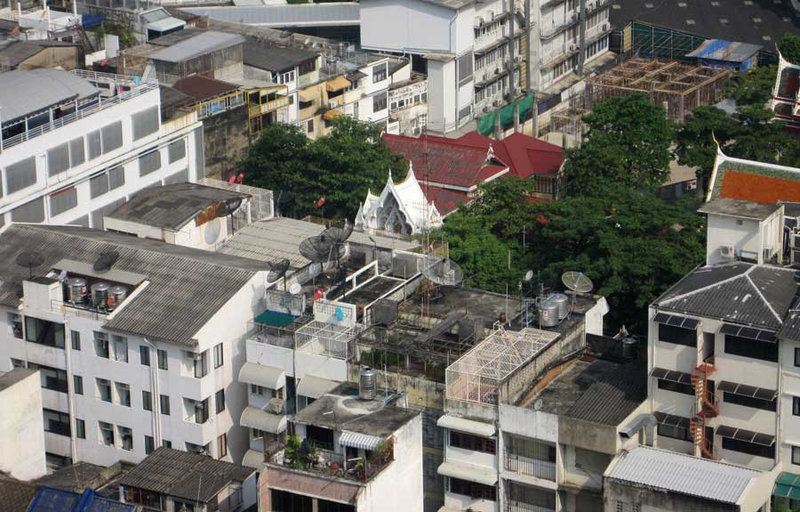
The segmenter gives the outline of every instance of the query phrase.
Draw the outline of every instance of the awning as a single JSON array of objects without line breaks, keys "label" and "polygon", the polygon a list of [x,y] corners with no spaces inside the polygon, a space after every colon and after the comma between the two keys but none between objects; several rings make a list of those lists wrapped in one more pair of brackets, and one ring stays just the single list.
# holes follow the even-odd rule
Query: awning
[{"label": "awning", "polygon": [[721,334],[736,336],[761,341],[773,343],[777,342],[776,334],[774,332],[729,324],[724,324],[720,330]]},{"label": "awning", "polygon": [[240,421],[240,426],[256,429],[275,434],[283,432],[286,428],[286,417],[282,414],[272,414],[252,406],[247,406],[243,412]]},{"label": "awning", "polygon": [[443,415],[438,419],[437,424],[438,427],[476,435],[484,437],[492,437],[495,433],[495,428],[493,424],[485,423],[466,419],[450,415]]},{"label": "awning", "polygon": [[671,426],[688,429],[690,425],[690,419],[680,416],[659,412],[654,412],[653,414],[659,424],[669,426]]},{"label": "awning", "polygon": [[269,310],[265,310],[254,319],[254,322],[258,324],[267,325],[275,327],[286,327],[291,325],[296,320],[296,316],[286,313]]},{"label": "awning", "polygon": [[775,496],[793,499],[800,500],[800,475],[793,474],[783,472],[785,473],[780,473],[776,481],[773,491],[773,495]]},{"label": "awning", "polygon": [[777,391],[764,388],[759,388],[743,384],[740,384],[727,381],[721,381],[717,388],[720,391],[746,397],[767,401],[775,400],[777,396]]},{"label": "awning", "polygon": [[246,467],[254,468],[259,469],[264,465],[265,461],[263,452],[248,449],[242,460],[242,465]]},{"label": "awning", "polygon": [[772,446],[775,442],[775,437],[770,435],[722,425],[717,427],[716,432],[719,436],[751,443],[758,444],[764,446]]},{"label": "awning", "polygon": [[257,363],[245,362],[242,366],[240,371],[238,381],[250,384],[254,384],[263,387],[275,390],[285,387],[285,373],[283,369],[275,367],[263,365]]},{"label": "awning", "polygon": [[380,437],[365,434],[343,431],[339,439],[339,444],[342,446],[367,450],[374,450],[384,439]]},{"label": "awning", "polygon": [[314,88],[311,89],[299,90],[298,95],[299,100],[304,102],[315,101],[318,97],[317,90]]},{"label": "awning", "polygon": [[336,110],[328,110],[322,115],[323,119],[330,121],[338,117],[343,114],[340,111]]},{"label": "awning", "polygon": [[296,390],[297,394],[315,399],[317,399],[329,392],[339,385],[338,382],[310,375],[307,375],[301,379]]},{"label": "awning", "polygon": [[497,483],[497,471],[491,468],[478,466],[463,462],[444,462],[438,467],[437,472],[439,475],[466,480],[492,486]]},{"label": "awning", "polygon": [[350,86],[351,82],[347,80],[344,76],[338,76],[326,82],[326,88],[328,92],[335,92],[346,88]]},{"label": "awning", "polygon": [[651,372],[651,376],[658,379],[662,379],[673,382],[684,384],[691,384],[691,374],[679,372],[655,367]]},{"label": "awning", "polygon": [[682,328],[692,329],[696,329],[699,324],[698,320],[680,316],[668,315],[664,313],[657,313],[654,318],[654,322]]}]

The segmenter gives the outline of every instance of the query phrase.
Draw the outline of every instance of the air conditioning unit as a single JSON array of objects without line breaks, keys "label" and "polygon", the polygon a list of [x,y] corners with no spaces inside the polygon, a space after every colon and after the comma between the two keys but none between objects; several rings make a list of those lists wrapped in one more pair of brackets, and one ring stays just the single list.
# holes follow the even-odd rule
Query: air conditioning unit
[{"label": "air conditioning unit", "polygon": [[720,250],[720,255],[723,260],[732,261],[735,257],[735,251],[734,246],[730,246],[726,245],[727,246],[721,246],[719,250]]},{"label": "air conditioning unit", "polygon": [[791,233],[790,238],[790,247],[793,249],[800,249],[800,233]]},{"label": "air conditioning unit", "polygon": [[569,45],[569,51],[574,51],[578,49],[578,45],[573,43]]},{"label": "air conditioning unit", "polygon": [[280,398],[275,397],[270,399],[269,403],[269,407],[272,413],[277,414],[284,414],[284,400]]},{"label": "air conditioning unit", "polygon": [[604,31],[608,30],[609,26],[609,24],[608,23],[604,23],[602,29]]}]

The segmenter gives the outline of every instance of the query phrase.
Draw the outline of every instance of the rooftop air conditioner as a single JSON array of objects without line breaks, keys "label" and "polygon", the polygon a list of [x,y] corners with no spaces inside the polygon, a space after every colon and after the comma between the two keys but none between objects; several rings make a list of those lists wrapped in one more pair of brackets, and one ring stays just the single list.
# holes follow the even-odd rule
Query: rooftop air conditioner
[{"label": "rooftop air conditioner", "polygon": [[735,256],[735,251],[733,246],[725,245],[727,246],[721,246],[719,250],[720,250],[720,254],[721,258],[728,261],[732,261]]}]

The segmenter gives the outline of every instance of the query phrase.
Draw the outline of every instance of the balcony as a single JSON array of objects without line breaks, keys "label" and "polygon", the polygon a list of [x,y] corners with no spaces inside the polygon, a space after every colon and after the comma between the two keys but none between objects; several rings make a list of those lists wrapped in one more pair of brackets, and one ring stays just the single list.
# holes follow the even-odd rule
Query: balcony
[{"label": "balcony", "polygon": [[298,317],[289,314],[276,312],[268,310],[261,314],[248,324],[248,338],[258,342],[289,349],[294,349],[295,331],[310,321],[311,317],[306,316]]},{"label": "balcony", "polygon": [[556,466],[555,461],[550,461],[533,457],[511,453],[506,449],[504,470],[531,476],[551,481],[555,481],[556,475]]},{"label": "balcony", "polygon": [[506,500],[505,512],[555,512],[555,509],[531,504],[519,501],[513,500]]},{"label": "balcony", "polygon": [[579,22],[580,18],[578,11],[565,14],[567,16],[562,20],[557,21],[553,20],[550,26],[542,26],[540,30],[540,39],[550,39],[575,24]]},{"label": "balcony", "polygon": [[362,457],[346,459],[344,454],[321,448],[310,442],[293,437],[289,437],[284,449],[279,451],[271,458],[270,463],[281,466],[310,473],[329,478],[338,478],[360,482],[368,482],[394,460],[394,444],[392,439],[388,440],[375,448],[368,457]]}]

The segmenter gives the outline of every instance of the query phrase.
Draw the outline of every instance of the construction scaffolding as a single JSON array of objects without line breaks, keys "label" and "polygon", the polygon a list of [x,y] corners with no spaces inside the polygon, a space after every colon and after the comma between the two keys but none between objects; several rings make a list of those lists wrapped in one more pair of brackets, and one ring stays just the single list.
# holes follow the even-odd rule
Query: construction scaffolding
[{"label": "construction scaffolding", "polygon": [[691,65],[677,61],[651,60],[632,58],[605,72],[587,80],[586,91],[587,109],[591,110],[593,106],[609,98],[643,93],[653,104],[665,106],[669,117],[679,123],[683,123],[686,117],[696,106],[715,104],[724,99],[724,89],[730,74],[728,70]]}]

